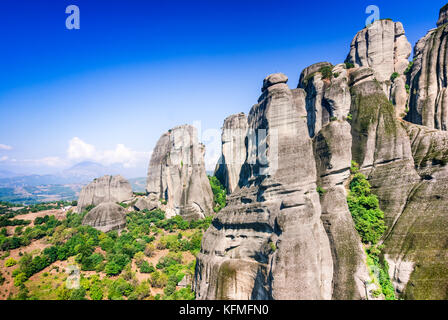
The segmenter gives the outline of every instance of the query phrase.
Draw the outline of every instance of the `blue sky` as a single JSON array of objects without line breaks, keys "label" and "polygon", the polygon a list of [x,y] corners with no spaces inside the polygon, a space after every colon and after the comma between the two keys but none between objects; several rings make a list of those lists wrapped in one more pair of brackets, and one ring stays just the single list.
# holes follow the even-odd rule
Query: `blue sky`
[{"label": "blue sky", "polygon": [[[271,73],[282,72],[288,75],[290,87],[296,87],[302,69],[315,62],[328,61],[336,64],[344,61],[352,38],[365,25],[367,5],[375,4],[380,8],[381,17],[403,22],[408,38],[412,45],[436,24],[439,10],[447,1],[414,2],[397,0],[391,1],[338,1],[256,0],[223,1],[219,0],[146,1],[140,0],[46,0],[3,0],[0,7],[0,37],[2,43],[0,54],[0,168],[21,173],[45,173],[56,172],[79,161],[92,160],[105,164],[122,163],[128,176],[145,176],[150,152],[162,133],[176,125],[201,121],[201,130],[212,129],[217,133],[224,118],[233,113],[248,112],[259,96],[263,78]],[[80,30],[67,30],[65,9],[72,3],[80,8]],[[213,155],[208,155],[209,168],[213,166]],[[216,145],[216,141],[204,141],[208,146]]]}]

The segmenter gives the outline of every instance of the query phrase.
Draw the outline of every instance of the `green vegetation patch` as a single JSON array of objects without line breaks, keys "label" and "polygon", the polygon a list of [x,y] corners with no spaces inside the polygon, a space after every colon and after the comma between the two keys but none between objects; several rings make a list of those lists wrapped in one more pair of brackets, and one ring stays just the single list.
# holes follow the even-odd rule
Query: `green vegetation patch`
[{"label": "green vegetation patch", "polygon": [[212,176],[208,176],[214,197],[214,201],[215,207],[214,205],[214,210],[216,213],[226,206],[226,190],[225,188],[217,178],[218,177]]},{"label": "green vegetation patch", "polygon": [[[168,300],[191,299],[196,298],[190,286],[180,288],[176,285],[186,276],[192,279],[196,262],[194,258],[200,250],[203,235],[210,225],[212,217],[201,220],[186,221],[180,215],[167,220],[164,211],[159,209],[151,211],[131,212],[127,214],[127,228],[121,232],[113,231],[103,233],[89,226],[82,226],[82,221],[88,210],[80,214],[68,212],[65,219],[60,221],[53,216],[35,218],[35,226],[20,230],[22,236],[8,235],[6,228],[0,229],[0,244],[9,250],[11,242],[19,247],[29,245],[33,239],[45,238],[49,246],[42,251],[22,254],[18,262],[9,258],[5,263],[8,267],[18,264],[12,273],[15,286],[19,289],[18,293],[8,299],[26,300],[31,299],[82,300],[86,299],[97,300],[107,299],[118,300],[164,299]],[[52,264],[58,261],[68,261],[81,269],[81,287],[77,289],[70,289],[65,286],[66,274],[59,271],[59,267]],[[158,250],[169,250],[157,260],[155,267],[149,260]],[[148,275],[149,279],[137,281],[136,272]],[[152,297],[154,287],[162,292]],[[90,277],[84,277],[82,272],[89,271]],[[49,267],[45,272],[39,272]]]},{"label": "green vegetation patch", "polygon": [[[356,162],[352,161],[352,165],[351,170],[352,176],[350,184],[350,190],[347,201],[356,228],[367,253],[367,261],[370,271],[378,279],[376,279],[386,300],[396,300],[394,289],[389,277],[387,261],[381,258],[381,252],[382,246],[378,246],[379,241],[383,235],[387,228],[384,221],[384,212],[380,210],[378,198],[371,193],[371,186],[367,179],[363,174],[359,172],[359,166]],[[373,270],[378,270],[376,275]]]}]

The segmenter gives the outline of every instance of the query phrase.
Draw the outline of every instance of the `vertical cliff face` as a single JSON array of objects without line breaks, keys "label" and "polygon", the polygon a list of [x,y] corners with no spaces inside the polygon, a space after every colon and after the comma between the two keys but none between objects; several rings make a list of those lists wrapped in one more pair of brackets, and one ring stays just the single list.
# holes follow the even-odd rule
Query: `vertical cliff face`
[{"label": "vertical cliff face", "polygon": [[[240,183],[241,187],[228,197],[228,205],[216,217],[203,239],[201,252],[198,256],[195,278],[195,290],[199,299],[351,299],[366,297],[363,282],[368,276],[359,239],[353,226],[345,200],[344,181],[349,177],[350,157],[350,142],[350,130],[344,122],[331,123],[326,131],[340,133],[333,138],[324,134],[318,137],[313,144],[308,131],[305,92],[301,89],[290,90],[286,84],[287,79],[284,75],[274,74],[264,80],[263,92],[258,104],[253,107],[248,118],[247,158],[242,168]],[[317,177],[330,192],[322,201],[317,191]],[[344,144],[342,154],[337,149],[340,143]],[[314,149],[319,160],[316,168]]]},{"label": "vertical cliff face", "polygon": [[420,179],[414,168],[412,153],[408,136],[394,112],[394,107],[388,100],[376,81],[367,81],[352,87],[352,110],[353,118],[351,132],[353,139],[353,144],[352,148],[353,160],[360,164],[362,172],[367,175],[372,186],[372,190],[378,195],[381,209],[385,212],[386,225],[391,226],[403,208],[413,184]]},{"label": "vertical cliff face", "polygon": [[409,105],[410,111],[406,119],[417,124],[421,124],[430,128],[438,129],[446,131],[448,127],[448,92],[447,88],[448,78],[448,43],[448,23],[447,25],[448,8],[445,6],[440,12],[440,16],[437,29],[430,30],[427,35],[420,40],[415,47],[414,62],[410,76],[410,94]]},{"label": "vertical cliff face", "polygon": [[406,115],[407,96],[405,72],[409,64],[408,58],[410,57],[412,49],[411,45],[407,40],[403,26],[400,22],[394,22],[390,20],[377,20],[371,25],[358,32],[351,44],[350,52],[345,62],[353,63],[357,67],[369,67],[374,70],[374,76],[381,84],[383,90],[396,107],[395,112],[397,116],[402,117]]},{"label": "vertical cliff face", "polygon": [[352,137],[349,123],[345,121],[333,121],[322,129],[313,141],[317,168],[318,184],[323,191],[320,200],[321,204],[322,220],[330,242],[334,269],[333,278],[333,290],[332,299],[339,299],[344,300],[365,298],[365,287],[364,283],[369,277],[365,262],[365,255],[362,246],[346,201],[347,195],[345,185],[350,177]]},{"label": "vertical cliff face", "polygon": [[167,207],[166,211],[168,216],[181,215],[186,219],[198,219],[213,214],[213,194],[205,170],[204,159],[205,147],[198,142],[197,132],[195,128],[189,125],[185,125],[174,128],[163,135],[159,140],[153,152],[149,165],[146,191],[149,197],[156,197],[167,201]]},{"label": "vertical cliff face", "polygon": [[403,74],[409,63],[408,59],[411,53],[412,48],[405,35],[403,25],[399,22],[394,22],[390,20],[377,20],[370,26],[363,29],[356,35],[351,44],[350,52],[346,60],[358,67],[366,66],[375,70],[375,77],[378,81],[382,82],[390,80],[391,75],[395,72]]},{"label": "vertical cliff face", "polygon": [[389,264],[389,273],[400,296],[406,299],[447,299],[448,272],[446,267],[448,263],[447,255],[448,231],[447,219],[448,215],[447,202],[448,182],[448,132],[435,130],[413,124],[405,123],[406,128],[411,140],[412,151],[416,169],[422,180],[413,184],[405,206],[385,238],[385,256]]},{"label": "vertical cliff face", "polygon": [[[371,26],[360,31],[354,39],[346,62],[351,64],[333,66],[326,62],[318,63],[307,68],[302,72],[298,89],[290,90],[286,84],[288,78],[280,73],[265,78],[259,103],[249,113],[245,148],[247,156],[240,170],[239,185],[228,197],[228,205],[216,217],[203,239],[201,252],[198,256],[194,285],[198,299],[364,299],[369,289],[364,286],[370,279],[365,263],[365,255],[346,202],[351,160],[358,162],[362,173],[366,175],[385,215],[387,229],[383,239],[382,257],[388,262],[390,277],[399,297],[409,299],[446,299],[448,283],[447,264],[448,222],[448,133],[446,129],[447,39],[448,5],[441,10],[437,29],[431,30],[415,47],[415,64],[407,74],[410,47],[401,24],[386,20],[377,21]],[[416,125],[402,120],[408,99],[410,110],[406,120],[412,120]],[[409,98],[406,81],[411,85]]]},{"label": "vertical cliff face", "polygon": [[222,155],[218,163],[215,171],[215,175],[226,188],[228,193],[232,193],[238,186],[242,165],[244,164],[246,157],[246,152],[245,141],[247,136],[248,124],[247,118],[243,112],[229,117],[224,120],[222,136]]},{"label": "vertical cliff face", "polygon": [[348,85],[349,77],[348,72],[343,64],[333,66],[329,63],[325,62],[321,62],[313,65],[303,70],[300,77],[299,88],[303,88],[306,93],[306,106],[308,122],[308,128],[310,137],[314,137],[324,126],[334,119],[343,120],[348,115],[350,108],[350,90]]},{"label": "vertical cliff face", "polygon": [[[352,114],[353,158],[361,164],[363,172],[367,174],[372,185],[372,191],[379,196],[380,206],[385,213],[388,229],[385,234],[383,254],[389,265],[389,272],[398,296],[407,299],[446,299],[447,295],[448,274],[446,270],[447,216],[446,207],[448,148],[448,137],[446,132],[430,128],[446,130],[445,126],[446,64],[446,18],[448,6],[445,6],[441,11],[437,29],[432,30],[416,44],[414,64],[409,75],[411,88],[409,102],[410,110],[407,119],[426,126],[421,126],[394,119],[394,109],[381,94],[379,89],[373,90],[373,84],[356,86],[352,90]],[[395,116],[399,106],[395,105]]]},{"label": "vertical cliff face", "polygon": [[77,212],[80,213],[86,208],[91,205],[97,206],[102,203],[109,202],[117,203],[129,200],[133,197],[132,187],[128,181],[121,176],[109,176],[108,175],[95,179],[93,182],[82,188],[78,201]]},{"label": "vertical cliff face", "polygon": [[437,23],[437,27],[440,27],[448,23],[448,4],[446,5],[440,9],[439,18]]}]

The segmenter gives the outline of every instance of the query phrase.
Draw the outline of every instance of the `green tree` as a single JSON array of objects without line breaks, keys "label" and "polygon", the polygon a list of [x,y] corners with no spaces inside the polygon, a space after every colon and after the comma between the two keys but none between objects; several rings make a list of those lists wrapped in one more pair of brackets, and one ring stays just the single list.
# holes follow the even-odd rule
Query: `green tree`
[{"label": "green tree", "polygon": [[226,191],[224,187],[217,178],[218,177],[212,176],[208,176],[214,197],[214,201],[215,205],[214,210],[215,212],[219,212],[220,210],[226,206]]},{"label": "green tree", "polygon": [[15,259],[11,258],[9,258],[9,259],[5,261],[5,267],[11,267],[16,265],[17,263],[17,261]]},{"label": "green tree", "polygon": [[80,289],[75,289],[71,292],[69,300],[86,300],[85,296],[86,294],[86,290],[82,287],[78,288]]},{"label": "green tree", "polygon": [[155,271],[155,268],[145,260],[141,263],[140,268],[140,272],[143,273],[151,273]]},{"label": "green tree", "polygon": [[363,242],[367,244],[375,244],[380,240],[386,229],[384,221],[384,213],[380,210],[378,198],[375,195],[371,194],[371,187],[366,177],[360,173],[356,173],[352,179],[350,186],[350,192],[347,199],[348,205],[354,221],[356,229],[360,235]]},{"label": "green tree", "polygon": [[331,80],[333,76],[332,69],[334,68],[331,66],[324,66],[326,67],[322,67],[319,71],[321,73],[322,77],[322,79],[326,79]]},{"label": "green tree", "polygon": [[89,295],[92,300],[102,300],[103,298],[103,290],[100,284],[98,283],[93,283],[89,290]]},{"label": "green tree", "polygon": [[108,276],[112,276],[120,274],[122,270],[122,267],[121,267],[117,264],[113,262],[108,262],[105,267],[105,271]]}]

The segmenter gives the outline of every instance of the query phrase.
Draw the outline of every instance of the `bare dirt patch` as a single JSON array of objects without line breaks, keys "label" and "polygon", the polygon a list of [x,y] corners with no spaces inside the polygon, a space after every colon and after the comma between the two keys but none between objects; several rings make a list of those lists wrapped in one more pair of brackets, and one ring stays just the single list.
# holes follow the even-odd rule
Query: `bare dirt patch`
[{"label": "bare dirt patch", "polygon": [[65,219],[66,217],[66,212],[65,212],[61,209],[50,209],[52,210],[48,210],[36,212],[32,212],[22,215],[17,216],[11,219],[14,220],[19,220],[17,219],[24,220],[30,220],[31,222],[29,226],[34,226],[34,221],[37,217],[54,216],[57,220],[61,221]]}]

